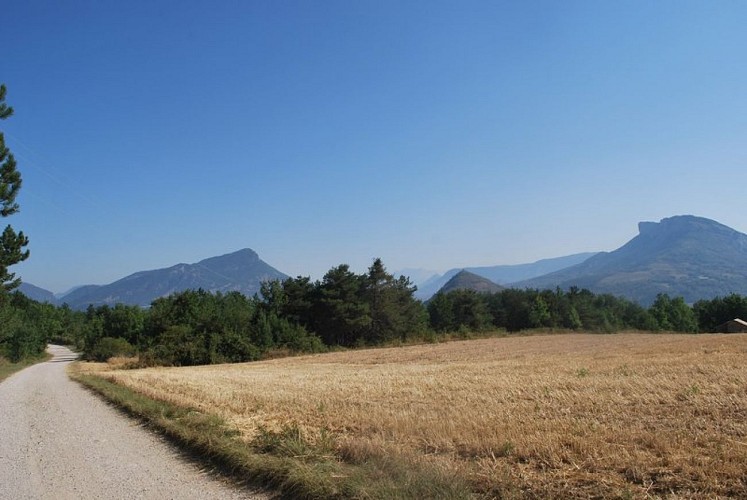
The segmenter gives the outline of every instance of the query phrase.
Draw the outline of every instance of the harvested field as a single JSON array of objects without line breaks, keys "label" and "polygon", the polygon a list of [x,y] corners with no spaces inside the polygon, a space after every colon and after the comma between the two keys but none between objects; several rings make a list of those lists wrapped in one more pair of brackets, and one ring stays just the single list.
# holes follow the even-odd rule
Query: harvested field
[{"label": "harvested field", "polygon": [[[747,335],[684,335],[628,333],[611,335],[571,334],[487,339],[408,347],[341,352],[244,364],[195,367],[98,371],[99,375],[153,398],[223,416],[249,444],[261,436],[295,428],[308,440],[331,440],[338,461],[355,464],[387,456],[465,481],[476,494],[491,497],[747,497]],[[81,368],[95,371],[96,364]]]}]

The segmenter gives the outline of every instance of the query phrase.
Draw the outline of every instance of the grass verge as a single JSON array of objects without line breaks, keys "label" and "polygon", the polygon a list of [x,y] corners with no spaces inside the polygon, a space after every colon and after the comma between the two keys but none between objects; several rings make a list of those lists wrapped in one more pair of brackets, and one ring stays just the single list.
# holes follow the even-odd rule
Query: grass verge
[{"label": "grass verge", "polygon": [[74,369],[69,372],[72,378],[161,433],[200,459],[237,479],[240,483],[273,489],[280,498],[316,499],[321,498],[433,498],[456,499],[472,497],[468,487],[460,479],[424,464],[388,454],[367,454],[365,458],[350,456],[331,434],[324,433],[310,438],[295,424],[289,423],[278,430],[262,430],[250,443],[240,439],[238,431],[231,428],[221,417],[149,398],[132,390],[94,375],[79,373]]},{"label": "grass verge", "polygon": [[0,357],[0,383],[11,375],[27,367],[34,365],[34,364],[46,361],[51,358],[51,354],[45,353],[45,354],[37,358],[26,359],[22,361],[14,363],[9,361],[4,358]]}]

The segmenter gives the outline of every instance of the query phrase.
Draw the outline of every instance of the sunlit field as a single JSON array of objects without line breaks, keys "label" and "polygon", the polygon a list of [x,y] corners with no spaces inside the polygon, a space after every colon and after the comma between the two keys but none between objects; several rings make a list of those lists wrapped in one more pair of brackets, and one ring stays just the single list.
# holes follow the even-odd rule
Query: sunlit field
[{"label": "sunlit field", "polygon": [[572,334],[487,339],[408,347],[352,351],[233,365],[101,371],[102,376],[153,398],[223,416],[249,444],[259,434],[297,427],[307,440],[330,439],[338,461],[359,462],[370,456],[388,456],[464,480],[475,494],[487,496],[718,497],[747,497],[747,335],[682,335],[629,333],[612,335]]}]

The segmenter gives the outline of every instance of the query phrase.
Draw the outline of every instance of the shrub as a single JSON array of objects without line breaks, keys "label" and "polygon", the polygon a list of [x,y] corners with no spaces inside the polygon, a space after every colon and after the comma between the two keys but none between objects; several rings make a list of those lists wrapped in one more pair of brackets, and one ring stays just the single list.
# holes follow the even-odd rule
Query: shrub
[{"label": "shrub", "polygon": [[23,323],[14,327],[9,333],[4,348],[0,345],[0,354],[4,354],[10,361],[15,363],[28,358],[35,358],[41,356],[45,349],[46,345],[46,341],[42,335],[29,324]]},{"label": "shrub", "polygon": [[133,356],[135,353],[135,348],[126,340],[122,338],[103,337],[97,341],[92,349],[86,353],[86,358],[92,360],[104,362],[110,358],[118,356]]},{"label": "shrub", "polygon": [[211,360],[207,341],[204,335],[199,332],[195,332],[193,328],[187,325],[174,325],[167,328],[158,338],[158,343],[152,350],[153,358],[161,364],[176,366],[187,366],[203,364],[209,364]]}]

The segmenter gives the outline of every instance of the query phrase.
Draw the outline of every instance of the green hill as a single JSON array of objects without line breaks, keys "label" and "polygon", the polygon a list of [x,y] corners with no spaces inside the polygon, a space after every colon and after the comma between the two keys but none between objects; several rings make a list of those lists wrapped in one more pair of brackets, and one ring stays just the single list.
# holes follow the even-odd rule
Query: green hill
[{"label": "green hill", "polygon": [[494,283],[486,278],[465,270],[462,270],[452,277],[439,291],[439,293],[447,293],[454,290],[472,290],[481,293],[495,293],[500,291],[504,288]]}]

